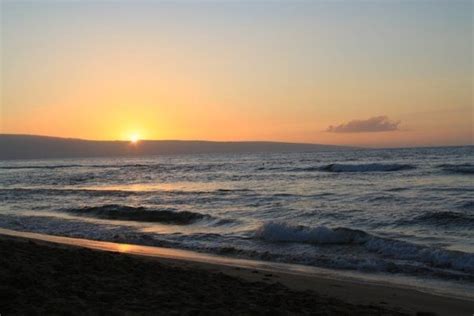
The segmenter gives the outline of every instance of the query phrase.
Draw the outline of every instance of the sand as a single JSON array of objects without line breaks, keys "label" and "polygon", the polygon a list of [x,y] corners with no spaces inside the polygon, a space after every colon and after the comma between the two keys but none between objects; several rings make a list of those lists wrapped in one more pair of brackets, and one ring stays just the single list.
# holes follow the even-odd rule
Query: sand
[{"label": "sand", "polygon": [[175,314],[202,315],[353,315],[431,315],[435,312],[440,315],[471,315],[474,310],[474,302],[465,300],[433,295],[412,290],[322,278],[298,274],[235,266],[227,264],[208,263],[197,260],[188,260],[166,257],[146,257],[120,252],[96,250],[23,237],[0,235],[0,315],[27,314],[155,314],[171,315]]}]

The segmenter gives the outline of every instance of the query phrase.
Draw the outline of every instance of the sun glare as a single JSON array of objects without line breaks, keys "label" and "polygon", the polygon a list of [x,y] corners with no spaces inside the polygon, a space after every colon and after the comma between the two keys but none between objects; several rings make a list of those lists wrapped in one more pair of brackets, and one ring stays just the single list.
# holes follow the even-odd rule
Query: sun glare
[{"label": "sun glare", "polygon": [[132,134],[130,137],[130,142],[134,144],[138,143],[139,139],[139,135],[137,134]]}]

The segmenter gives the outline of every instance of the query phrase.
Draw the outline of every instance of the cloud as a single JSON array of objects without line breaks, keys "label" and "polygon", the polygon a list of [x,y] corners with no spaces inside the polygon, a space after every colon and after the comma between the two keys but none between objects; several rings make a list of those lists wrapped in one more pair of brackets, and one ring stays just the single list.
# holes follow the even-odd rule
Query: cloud
[{"label": "cloud", "polygon": [[354,120],[335,126],[329,126],[326,131],[328,132],[341,133],[353,133],[376,132],[380,132],[395,131],[399,129],[400,121],[392,121],[386,116],[377,116],[364,120]]}]

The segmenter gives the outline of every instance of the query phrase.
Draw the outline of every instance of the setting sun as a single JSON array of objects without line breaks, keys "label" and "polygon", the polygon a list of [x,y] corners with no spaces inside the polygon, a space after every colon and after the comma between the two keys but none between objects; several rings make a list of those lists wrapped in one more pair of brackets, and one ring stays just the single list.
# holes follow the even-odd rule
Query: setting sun
[{"label": "setting sun", "polygon": [[295,0],[199,1],[193,0],[143,1],[0,0],[0,292],[9,299],[0,299],[0,314],[150,314],[265,314],[271,311],[285,315],[321,313],[327,315],[474,315],[474,73],[473,0]]},{"label": "setting sun", "polygon": [[132,134],[130,137],[130,142],[134,144],[138,143],[139,139],[139,135],[137,134]]}]

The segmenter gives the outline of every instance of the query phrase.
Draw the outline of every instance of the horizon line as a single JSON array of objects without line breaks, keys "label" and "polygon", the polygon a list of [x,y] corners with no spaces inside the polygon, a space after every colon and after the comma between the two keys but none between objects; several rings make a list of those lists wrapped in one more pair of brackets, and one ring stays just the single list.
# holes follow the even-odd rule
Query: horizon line
[{"label": "horizon line", "polygon": [[[311,145],[317,145],[349,148],[356,149],[394,149],[417,148],[459,147],[469,147],[474,146],[474,144],[446,145],[421,145],[409,146],[411,145],[403,146],[397,146],[389,147],[383,146],[351,145],[337,144],[315,143],[292,141],[266,140],[217,140],[195,139],[139,139],[139,142],[143,141],[146,142],[160,141],[167,142],[198,142],[221,143],[273,143],[288,144]],[[0,133],[0,136],[25,136],[34,137],[55,138],[67,140],[72,140],[96,142],[130,142],[130,140],[118,139],[112,139],[108,140],[104,139],[90,139],[74,137],[32,134],[18,133]]]}]

